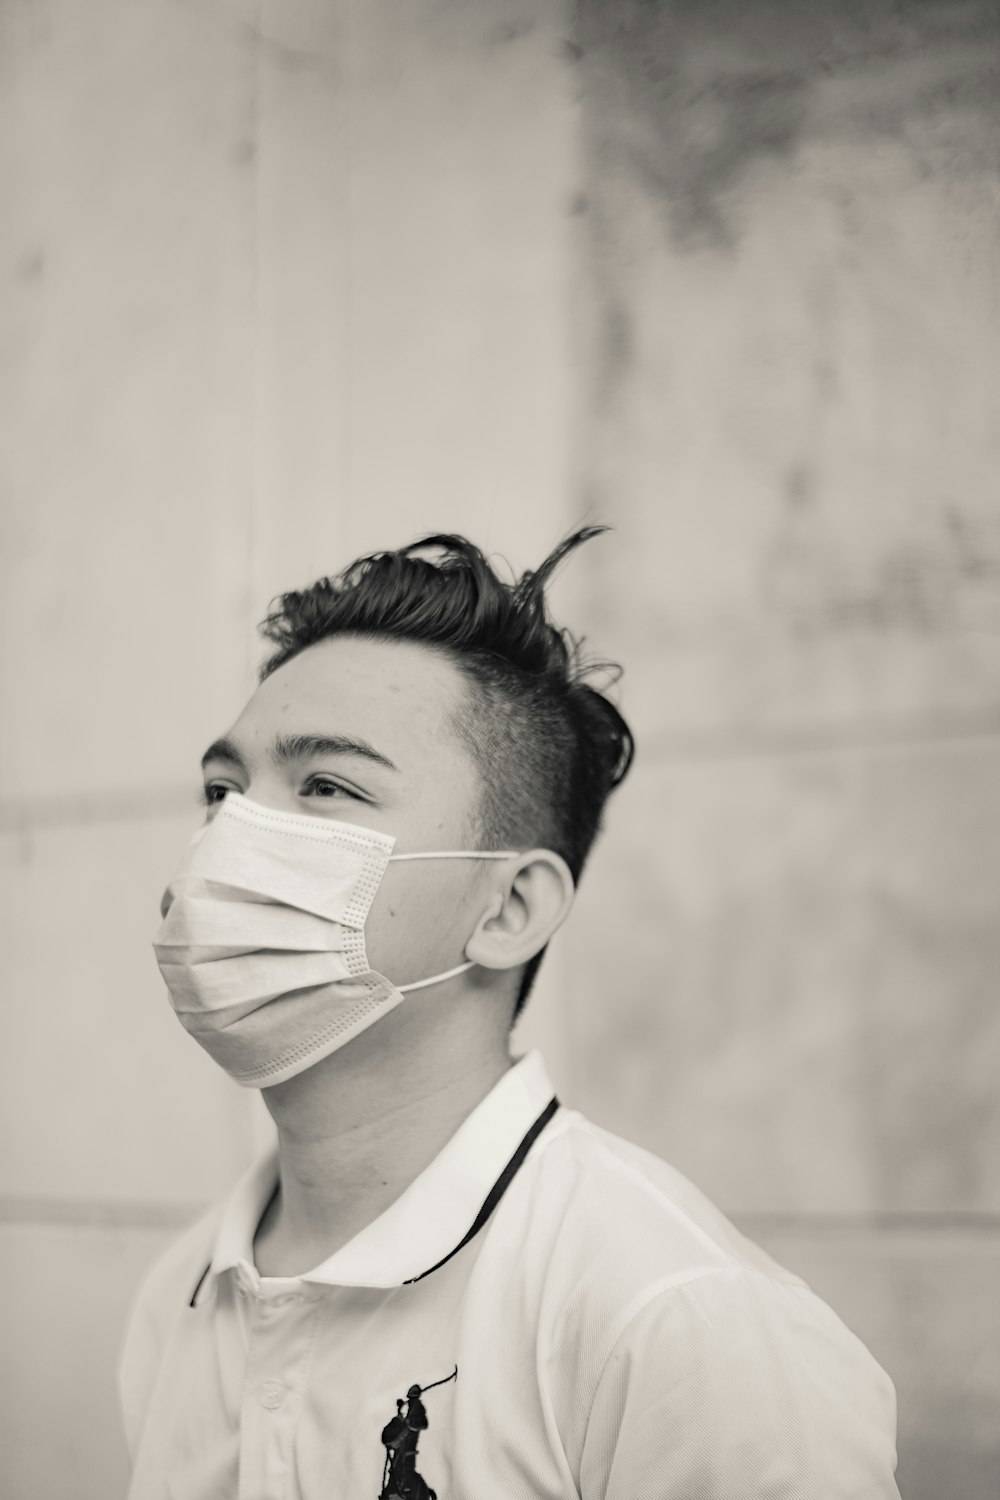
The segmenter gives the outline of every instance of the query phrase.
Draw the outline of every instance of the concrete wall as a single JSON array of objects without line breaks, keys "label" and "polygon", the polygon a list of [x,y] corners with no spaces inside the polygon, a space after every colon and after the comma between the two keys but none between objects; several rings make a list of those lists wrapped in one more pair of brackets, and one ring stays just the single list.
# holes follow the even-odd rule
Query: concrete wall
[{"label": "concrete wall", "polygon": [[260,1108],[216,1073],[170,1017],[148,947],[161,886],[196,819],[197,757],[251,688],[255,624],[271,594],[426,529],[461,528],[526,567],[580,518],[615,522],[557,587],[556,608],[629,667],[624,702],[641,744],[570,928],[555,946],[521,1040],[542,1042],[563,1095],[672,1158],[832,1302],[889,1368],[901,1393],[901,1482],[908,1500],[994,1496],[1000,1404],[995,1288],[1000,1230],[996,1031],[998,619],[996,135],[986,5],[766,7],[431,0],[349,7],[345,0],[8,0],[0,6],[4,451],[1,818],[9,1043],[3,1050],[0,1245],[5,1325],[0,1449],[9,1500],[106,1499],[125,1488],[111,1371],[126,1307],[143,1266],[195,1206],[223,1189],[264,1135]]},{"label": "concrete wall", "polygon": [[162,886],[197,821],[198,755],[243,705],[259,653],[253,629],[274,593],[338,568],[363,549],[460,526],[525,568],[567,529],[569,508],[568,201],[578,137],[573,75],[558,47],[564,16],[550,4],[360,6],[292,0],[247,5],[195,0],[34,0],[0,7],[0,148],[3,152],[5,493],[2,651],[5,727],[0,764],[7,1045],[1,1051],[0,1280],[4,1310],[0,1461],[3,1500],[111,1500],[127,1483],[112,1374],[127,1306],[143,1267],[198,1203],[223,1192],[264,1134],[259,1100],[227,1083],[170,1015],[149,946]]},{"label": "concrete wall", "polygon": [[894,1375],[900,1400],[900,1487],[908,1500],[1000,1494],[1000,1244],[1000,1011],[1000,480],[1000,17],[986,4],[583,3],[576,38],[584,120],[577,293],[585,400],[575,460],[587,511],[617,524],[614,540],[584,557],[583,616],[595,644],[627,663],[626,693],[640,752],[583,895],[570,967],[575,1022],[568,1032],[576,1095],[592,1113],[677,1162],[775,1254],[824,1293]]}]

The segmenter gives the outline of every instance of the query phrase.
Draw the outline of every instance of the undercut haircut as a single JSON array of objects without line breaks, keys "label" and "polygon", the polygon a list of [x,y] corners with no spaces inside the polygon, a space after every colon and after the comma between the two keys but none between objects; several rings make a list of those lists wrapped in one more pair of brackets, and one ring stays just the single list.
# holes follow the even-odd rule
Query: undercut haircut
[{"label": "undercut haircut", "polygon": [[[396,551],[378,552],[356,560],[334,577],[323,577],[304,590],[285,593],[274,601],[259,630],[275,649],[259,669],[261,681],[309,646],[339,635],[413,642],[445,654],[463,676],[467,689],[454,724],[483,777],[478,826],[483,848],[544,847],[561,854],[577,882],[600,827],[607,797],[626,775],[634,755],[633,736],[605,689],[622,675],[616,664],[585,659],[582,642],[550,621],[545,586],[567,553],[608,528],[592,525],[570,535],[535,569],[507,583],[482,551],[462,535],[432,534]],[[545,950],[526,965],[513,1018],[523,1009]],[[604,680],[600,689],[587,680],[597,675]]]}]

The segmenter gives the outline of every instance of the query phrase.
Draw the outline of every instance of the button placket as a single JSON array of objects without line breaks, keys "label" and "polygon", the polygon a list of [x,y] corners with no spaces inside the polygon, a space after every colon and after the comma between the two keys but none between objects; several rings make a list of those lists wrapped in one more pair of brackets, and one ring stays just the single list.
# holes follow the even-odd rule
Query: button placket
[{"label": "button placket", "polygon": [[260,1500],[282,1497],[292,1461],[301,1392],[311,1349],[314,1319],[318,1312],[300,1287],[276,1287],[263,1278],[254,1292],[252,1315],[252,1331],[247,1356],[240,1428],[240,1496]]}]

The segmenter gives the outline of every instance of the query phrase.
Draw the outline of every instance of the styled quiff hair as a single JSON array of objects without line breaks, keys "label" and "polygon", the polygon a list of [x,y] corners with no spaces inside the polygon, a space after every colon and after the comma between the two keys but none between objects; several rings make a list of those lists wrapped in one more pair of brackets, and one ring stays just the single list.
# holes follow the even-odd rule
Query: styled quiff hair
[{"label": "styled quiff hair", "polygon": [[[623,780],[635,753],[631,733],[614,703],[586,680],[596,674],[613,683],[621,674],[616,664],[585,661],[581,642],[552,623],[546,608],[545,586],[567,553],[606,528],[592,525],[569,536],[536,569],[511,582],[503,581],[482,551],[462,535],[432,534],[396,551],[379,552],[356,560],[335,577],[323,577],[306,589],[280,595],[259,628],[275,649],[260,666],[261,681],[307,647],[337,635],[415,642],[445,654],[462,674],[468,690],[455,718],[455,727],[479,766],[483,783],[478,826],[483,848],[546,847],[561,855],[577,881],[598,831],[608,794]],[[525,1003],[543,954],[537,954],[526,966],[514,1018]]]}]

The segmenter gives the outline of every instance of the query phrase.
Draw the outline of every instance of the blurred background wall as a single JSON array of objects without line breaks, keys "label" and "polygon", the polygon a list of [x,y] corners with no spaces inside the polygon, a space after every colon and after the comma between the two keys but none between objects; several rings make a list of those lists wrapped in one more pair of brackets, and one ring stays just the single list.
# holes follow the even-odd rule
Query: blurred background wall
[{"label": "blurred background wall", "polygon": [[523,0],[0,0],[3,325],[2,829],[5,1013],[0,1259],[3,1304],[2,1494],[10,1500],[108,1500],[127,1483],[112,1374],[126,1310],[145,1265],[203,1202],[224,1190],[267,1133],[260,1103],[219,1076],[171,1018],[148,947],[161,888],[198,818],[196,759],[252,690],[256,624],[272,594],[429,529],[462,529],[521,570],[580,521],[609,520],[617,530],[578,554],[555,590],[556,612],[628,668],[622,698],[640,753],[517,1040],[543,1047],[563,1097],[672,1160],[837,1309],[893,1375],[900,1399],[900,1488],[908,1500],[995,1500],[1000,1482],[1000,1022],[994,993],[1000,949],[1000,104],[1000,21],[989,3]]}]

